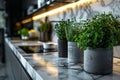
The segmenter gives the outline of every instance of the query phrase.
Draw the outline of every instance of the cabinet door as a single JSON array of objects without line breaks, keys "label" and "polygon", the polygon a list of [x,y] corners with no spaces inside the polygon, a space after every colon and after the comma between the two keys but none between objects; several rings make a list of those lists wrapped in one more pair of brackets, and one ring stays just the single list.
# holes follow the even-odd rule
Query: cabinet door
[{"label": "cabinet door", "polygon": [[11,54],[12,58],[12,63],[11,61],[12,64],[13,74],[15,78],[15,80],[32,80],[26,71],[23,67],[19,60],[17,58],[14,54]]},{"label": "cabinet door", "polygon": [[5,62],[5,58],[4,47],[4,29],[2,28],[0,28],[0,62],[4,62],[3,63]]},{"label": "cabinet door", "polygon": [[6,61],[6,67],[7,75],[9,80],[15,80],[14,77],[11,64],[12,56],[11,58],[12,51],[8,45],[9,44],[5,43],[5,49]]},{"label": "cabinet door", "polygon": [[22,79],[20,80],[32,80],[30,76],[26,73],[26,72],[22,67]]},{"label": "cabinet door", "polygon": [[7,73],[9,80],[32,80],[28,73],[27,73],[18,59],[15,55],[13,51],[11,49],[7,43],[6,44],[6,49],[5,47],[6,51],[5,53],[6,55],[6,67]]},{"label": "cabinet door", "polygon": [[11,55],[12,60],[11,63],[13,73],[15,80],[22,80],[21,77],[21,72],[22,68],[19,61],[17,59],[15,55],[14,54],[13,52]]}]

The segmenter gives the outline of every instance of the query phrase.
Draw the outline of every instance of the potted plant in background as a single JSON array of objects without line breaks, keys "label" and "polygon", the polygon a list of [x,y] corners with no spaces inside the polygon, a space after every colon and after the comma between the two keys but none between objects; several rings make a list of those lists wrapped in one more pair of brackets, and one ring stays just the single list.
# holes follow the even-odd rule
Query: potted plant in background
[{"label": "potted plant in background", "polygon": [[117,17],[113,16],[111,13],[107,14],[103,13],[104,14],[100,14],[93,16],[93,18],[92,19],[88,19],[84,21],[84,25],[82,26],[81,33],[76,39],[79,47],[82,49],[84,49],[84,70],[90,73],[99,74],[105,74],[112,73],[113,63],[113,46],[117,44],[119,38],[117,38],[117,35],[120,35],[120,33],[118,29],[119,24],[119,20],[118,22]]},{"label": "potted plant in background", "polygon": [[29,36],[29,40],[38,40],[38,35],[34,29],[30,29],[28,32]]},{"label": "potted plant in background", "polygon": [[29,35],[28,32],[29,30],[27,28],[23,28],[19,30],[18,33],[19,34],[20,34],[22,40],[27,40]]},{"label": "potted plant in background", "polygon": [[38,26],[38,30],[40,33],[40,39],[38,40],[45,42],[50,40],[50,34],[49,33],[51,28],[51,24],[47,19],[46,17],[45,22],[41,21],[40,22],[40,26]]},{"label": "potted plant in background", "polygon": [[55,24],[55,31],[57,35],[58,39],[58,53],[59,57],[67,57],[67,41],[66,37],[65,28],[67,25],[66,26],[66,21],[62,21],[64,20],[60,21],[59,23]]},{"label": "potted plant in background", "polygon": [[72,20],[68,19],[67,22],[67,27],[65,28],[66,32],[66,35],[68,43],[68,63],[72,63],[73,64],[79,63],[83,61],[82,58],[83,60],[83,54],[81,50],[79,50],[81,49],[77,47],[77,45],[76,38],[74,38],[78,36],[79,33],[80,35],[81,22],[77,23],[76,19],[74,18],[70,19]]}]

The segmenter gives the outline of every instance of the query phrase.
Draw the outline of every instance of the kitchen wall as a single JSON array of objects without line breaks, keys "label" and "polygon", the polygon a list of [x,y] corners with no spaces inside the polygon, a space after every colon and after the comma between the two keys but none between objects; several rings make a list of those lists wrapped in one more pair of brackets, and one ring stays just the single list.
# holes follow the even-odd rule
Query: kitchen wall
[{"label": "kitchen wall", "polygon": [[4,0],[0,0],[0,28],[5,28],[5,21],[3,16],[4,8]]},{"label": "kitchen wall", "polygon": [[0,0],[0,10],[3,10],[4,8],[4,0]]},{"label": "kitchen wall", "polygon": [[0,28],[5,28],[5,20],[3,16],[3,11],[0,11]]},{"label": "kitchen wall", "polygon": [[[119,15],[120,13],[120,0],[80,0],[85,2],[83,3],[82,3],[74,8],[75,9],[71,8],[67,9],[68,10],[63,12],[49,17],[49,20],[52,21],[53,27],[56,22],[54,21],[60,21],[62,19],[66,20],[73,17],[76,17],[79,22],[80,15],[81,17],[82,15],[83,19],[86,19],[92,17],[94,14],[103,13],[105,12],[106,13],[112,12],[114,15]],[[54,27],[53,28],[52,39],[55,43],[57,40],[57,38],[55,34]],[[36,28],[39,24],[39,22],[38,21],[34,21],[34,28]]]}]

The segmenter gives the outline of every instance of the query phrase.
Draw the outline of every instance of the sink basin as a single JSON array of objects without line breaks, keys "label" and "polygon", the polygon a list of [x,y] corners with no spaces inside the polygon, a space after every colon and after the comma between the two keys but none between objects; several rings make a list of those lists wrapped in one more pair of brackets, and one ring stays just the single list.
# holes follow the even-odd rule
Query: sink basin
[{"label": "sink basin", "polygon": [[56,48],[52,48],[46,49],[43,48],[43,45],[35,45],[29,46],[31,45],[27,46],[23,45],[25,46],[17,46],[26,53],[30,54],[30,53],[34,54],[32,53],[43,53],[52,52],[56,52],[58,50]]},{"label": "sink basin", "polygon": [[43,43],[43,48],[46,49],[53,49],[57,48],[57,44],[55,43],[50,42],[46,43]]}]

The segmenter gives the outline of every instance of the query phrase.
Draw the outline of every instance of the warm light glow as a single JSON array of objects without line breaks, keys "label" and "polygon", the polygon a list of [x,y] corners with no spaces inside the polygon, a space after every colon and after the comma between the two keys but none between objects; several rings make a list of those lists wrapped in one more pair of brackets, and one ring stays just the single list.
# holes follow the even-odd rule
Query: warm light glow
[{"label": "warm light glow", "polygon": [[41,66],[46,67],[46,69],[48,72],[49,73],[54,76],[58,76],[58,71],[56,67],[52,64],[51,63],[44,60],[45,59],[40,59],[39,62]]},{"label": "warm light glow", "polygon": [[20,27],[21,25],[20,21],[19,23],[18,21],[16,24],[17,27]]},{"label": "warm light glow", "polygon": [[65,11],[69,9],[69,8],[73,8],[72,9],[76,7],[76,6],[80,6],[81,5],[82,6],[87,3],[87,4],[93,2],[97,1],[95,0],[80,0],[80,1],[69,4],[58,8],[44,13],[36,16],[32,17],[33,20],[37,20],[43,18],[45,18],[47,16],[51,16]]},{"label": "warm light glow", "polygon": [[39,60],[40,59],[38,54],[34,54],[32,55],[35,60]]},{"label": "warm light glow", "polygon": [[39,56],[41,55],[33,54],[34,61],[35,59],[41,66],[46,67],[46,69],[48,72],[49,73],[54,76],[58,76],[58,71],[56,67],[51,63],[47,61],[46,62],[43,58],[42,60],[42,57]]},{"label": "warm light glow", "polygon": [[48,71],[49,69],[49,73],[50,71],[53,76],[58,76],[58,70],[55,66],[50,63],[47,63],[47,67],[46,67]]},{"label": "warm light glow", "polygon": [[26,19],[22,21],[22,24],[24,24],[32,21],[32,19],[30,18],[28,19]]}]

